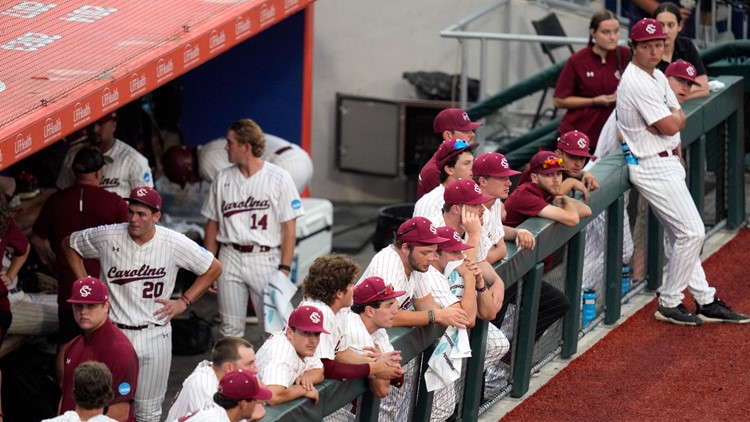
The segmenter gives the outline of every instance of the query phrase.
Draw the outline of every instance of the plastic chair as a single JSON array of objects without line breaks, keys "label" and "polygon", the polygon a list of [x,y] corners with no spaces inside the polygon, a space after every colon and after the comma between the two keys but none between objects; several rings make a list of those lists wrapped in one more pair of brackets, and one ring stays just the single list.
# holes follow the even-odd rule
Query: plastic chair
[{"label": "plastic chair", "polygon": [[[556,14],[553,12],[540,20],[532,20],[532,24],[536,31],[537,35],[548,36],[558,36],[563,37],[567,36]],[[563,47],[567,47],[571,55],[575,52],[571,44],[540,43],[543,53],[547,55],[550,59],[552,64],[556,64],[556,60],[553,53],[556,49]],[[544,88],[544,90],[536,111],[532,126],[535,127],[541,117],[543,104],[550,86]],[[556,115],[557,110],[553,108],[552,118]]]}]

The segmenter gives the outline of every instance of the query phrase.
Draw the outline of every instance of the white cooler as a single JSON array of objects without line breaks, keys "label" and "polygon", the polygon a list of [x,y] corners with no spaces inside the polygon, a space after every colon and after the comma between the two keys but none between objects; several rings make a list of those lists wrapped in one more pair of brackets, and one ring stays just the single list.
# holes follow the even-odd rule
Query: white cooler
[{"label": "white cooler", "polygon": [[318,198],[301,198],[305,215],[296,220],[296,244],[291,273],[291,279],[297,286],[301,286],[312,264],[316,258],[331,253],[332,241],[333,205],[329,200]]}]

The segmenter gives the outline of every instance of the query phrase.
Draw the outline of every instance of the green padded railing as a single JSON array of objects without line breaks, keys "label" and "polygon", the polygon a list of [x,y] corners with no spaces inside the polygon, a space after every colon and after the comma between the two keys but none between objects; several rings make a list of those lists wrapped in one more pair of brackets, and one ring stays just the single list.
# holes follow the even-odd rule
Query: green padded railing
[{"label": "green padded railing", "polygon": [[[574,227],[566,227],[545,219],[533,218],[520,225],[537,236],[537,247],[534,251],[516,249],[515,244],[507,243],[508,256],[494,267],[507,286],[524,279],[514,359],[511,396],[520,397],[526,393],[529,385],[542,267],[541,261],[552,252],[568,244],[568,257],[566,279],[566,291],[572,307],[564,318],[562,356],[569,357],[576,353],[580,321],[581,270],[583,262],[585,226],[593,218],[605,210],[609,211],[605,295],[606,310],[605,323],[613,323],[620,318],[623,196],[629,186],[628,173],[621,154],[614,154],[599,161],[592,171],[599,180],[601,188],[592,193],[588,202],[593,214]],[[742,225],[745,214],[744,186],[743,108],[744,83],[740,77],[723,76],[719,79],[726,84],[725,89],[706,98],[688,102],[684,107],[688,116],[688,125],[682,133],[683,148],[691,156],[706,157],[693,151],[704,146],[707,133],[711,143],[723,145],[726,150],[727,162],[716,163],[718,173],[724,174],[728,188],[725,193],[727,205],[723,211],[727,216],[727,225],[733,228]],[[377,419],[379,401],[369,393],[364,380],[338,381],[327,380],[319,385],[320,401],[316,405],[306,398],[267,408],[266,421],[317,421],[364,394],[359,411],[362,421],[373,421]],[[400,328],[388,330],[395,348],[402,351],[404,362],[429,356],[430,348],[442,332],[442,326],[411,328]],[[468,364],[463,399],[462,421],[476,421],[482,386],[483,360],[472,358]],[[661,279],[662,237],[650,237],[649,279]],[[417,394],[415,420],[427,420],[430,413],[431,397],[421,388]],[[487,323],[482,321],[471,330],[470,339],[477,356],[481,355],[477,346],[485,342]],[[691,158],[689,177],[702,181],[704,166]],[[703,196],[694,196],[695,200],[702,202]]]}]

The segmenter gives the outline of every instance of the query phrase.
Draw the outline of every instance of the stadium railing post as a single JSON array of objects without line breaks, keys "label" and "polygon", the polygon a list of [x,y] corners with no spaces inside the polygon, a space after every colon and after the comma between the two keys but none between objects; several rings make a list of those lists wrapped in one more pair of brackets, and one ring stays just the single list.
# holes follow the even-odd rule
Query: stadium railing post
[{"label": "stadium railing post", "polygon": [[624,195],[620,195],[608,208],[607,227],[606,265],[605,310],[605,324],[614,324],[621,316],[622,276],[623,235],[624,204]]},{"label": "stadium railing post", "polygon": [[665,255],[663,246],[664,232],[663,226],[659,222],[649,206],[648,219],[647,251],[648,255],[647,269],[648,279],[648,288],[653,291],[657,290],[662,285],[663,267],[665,259]]},{"label": "stadium railing post", "polygon": [[470,336],[470,344],[472,352],[472,357],[467,360],[468,364],[466,370],[464,394],[461,420],[465,422],[477,421],[478,417],[478,411],[482,396],[482,387],[484,379],[483,373],[487,338],[488,322],[477,318],[475,326],[471,329]]},{"label": "stadium railing post", "polygon": [[523,287],[522,299],[516,349],[514,358],[512,397],[517,398],[522,396],[528,391],[530,379],[530,372],[532,363],[535,341],[535,334],[537,322],[541,284],[544,263],[538,263],[527,273]]},{"label": "stadium railing post", "polygon": [[585,227],[575,235],[571,239],[568,245],[568,254],[565,291],[570,301],[570,308],[563,318],[563,331],[562,358],[569,358],[577,352],[578,335],[580,328],[580,314],[583,266],[585,247],[585,236],[586,230]]}]

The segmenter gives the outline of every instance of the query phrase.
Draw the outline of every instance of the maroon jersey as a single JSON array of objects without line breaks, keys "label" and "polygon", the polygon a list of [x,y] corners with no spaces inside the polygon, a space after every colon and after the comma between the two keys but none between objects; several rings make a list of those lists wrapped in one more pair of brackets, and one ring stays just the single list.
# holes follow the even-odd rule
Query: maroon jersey
[{"label": "maroon jersey", "polygon": [[507,215],[503,222],[505,226],[516,227],[529,218],[537,216],[540,211],[550,204],[554,197],[553,195],[547,194],[540,189],[536,184],[529,182],[521,185],[511,194],[505,202],[505,206]]},{"label": "maroon jersey", "polygon": [[[72,309],[70,304],[66,302],[70,295],[72,284],[76,277],[70,268],[63,253],[61,245],[62,240],[73,232],[97,226],[124,222],[127,222],[127,203],[118,195],[107,191],[97,186],[77,184],[50,196],[45,203],[32,229],[34,234],[44,239],[48,239],[56,258],[56,266],[58,274],[58,306],[68,310]],[[83,261],[88,275],[98,276],[100,272],[99,262],[95,259],[88,259]]]},{"label": "maroon jersey", "polygon": [[101,327],[88,334],[80,335],[72,340],[66,347],[64,355],[64,374],[61,386],[62,392],[60,414],[70,410],[74,410],[76,405],[72,395],[72,391],[74,383],[74,371],[81,363],[92,360],[101,362],[106,365],[112,374],[113,381],[112,388],[114,395],[110,405],[126,401],[131,402],[131,406],[128,421],[135,421],[134,412],[134,400],[138,377],[139,364],[137,355],[129,339],[107,319]]},{"label": "maroon jersey", "polygon": [[[606,62],[602,63],[601,57],[593,51],[592,47],[585,47],[571,56],[564,66],[558,79],[554,94],[554,98],[566,98],[572,96],[591,98],[601,95],[607,95],[615,93],[621,76],[628,62],[627,58],[629,51],[627,47],[621,46],[616,49],[607,53]],[[615,104],[605,107],[592,106],[567,110],[557,130],[562,134],[576,129],[588,135],[591,142],[591,150],[595,149],[601,131],[606,121],[614,109]]]},{"label": "maroon jersey", "polygon": [[[11,217],[7,217],[7,222],[8,228],[6,233],[0,237],[0,251],[5,252],[8,247],[12,248],[15,256],[23,255],[27,250],[29,246],[29,242],[27,238],[17,226]],[[7,287],[4,283],[0,282],[0,311],[5,311],[10,310],[10,304],[8,298],[8,291]]]}]

